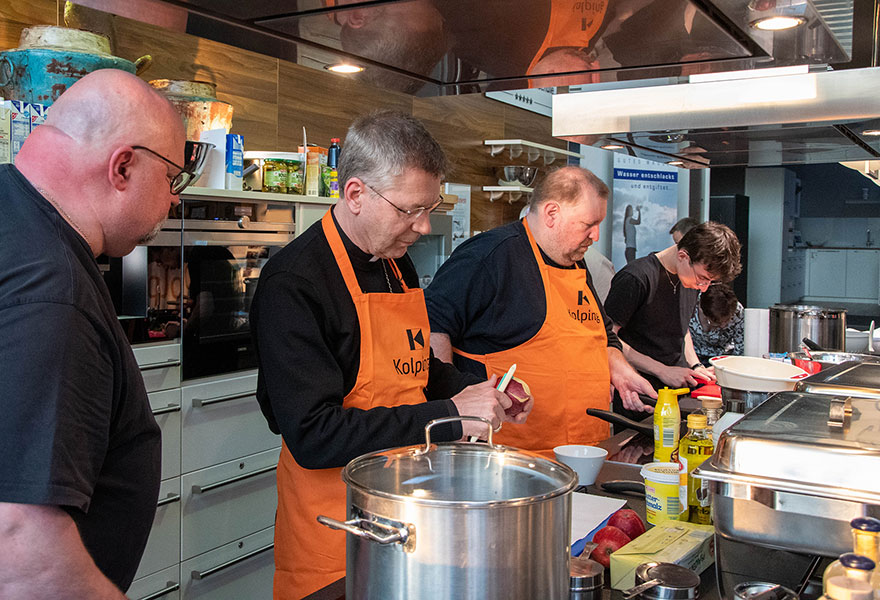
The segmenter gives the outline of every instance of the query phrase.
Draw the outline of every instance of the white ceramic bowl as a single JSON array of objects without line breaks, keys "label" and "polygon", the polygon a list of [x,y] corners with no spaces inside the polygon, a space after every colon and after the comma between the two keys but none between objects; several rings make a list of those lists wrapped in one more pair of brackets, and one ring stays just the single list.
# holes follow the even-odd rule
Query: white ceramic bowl
[{"label": "white ceramic bowl", "polygon": [[809,375],[806,371],[794,365],[773,360],[746,356],[722,356],[710,358],[710,364],[715,367],[718,386],[744,391],[763,392],[773,392],[793,390],[797,382]]},{"label": "white ceramic bowl", "polygon": [[578,475],[579,485],[590,485],[594,483],[608,453],[605,449],[593,446],[579,445],[564,445],[553,448],[556,459],[572,468]]},{"label": "white ceramic bowl", "polygon": [[[845,332],[845,344],[846,352],[855,352],[855,353],[867,351],[868,345],[868,332],[849,328],[847,328]],[[875,338],[875,349],[877,348],[876,343],[876,335]]]}]

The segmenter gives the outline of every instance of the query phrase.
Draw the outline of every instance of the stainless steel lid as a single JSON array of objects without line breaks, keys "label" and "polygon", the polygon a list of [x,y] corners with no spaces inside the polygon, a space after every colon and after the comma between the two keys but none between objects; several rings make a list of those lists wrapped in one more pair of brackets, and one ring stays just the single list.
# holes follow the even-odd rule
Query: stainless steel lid
[{"label": "stainless steel lid", "polygon": [[798,600],[798,595],[793,591],[787,588],[773,583],[755,582],[738,583],[734,588],[734,595],[737,600]]},{"label": "stainless steel lid", "polygon": [[570,588],[571,592],[589,591],[600,589],[604,582],[604,567],[597,562],[585,557],[572,557],[570,560]]},{"label": "stainless steel lid", "polygon": [[846,395],[863,398],[880,399],[880,362],[845,362],[832,367],[823,368],[820,372],[802,380],[794,388],[799,391],[821,394]]},{"label": "stainless steel lid", "polygon": [[795,392],[780,392],[770,397],[720,436],[714,453],[694,474],[702,479],[769,488],[780,491],[873,504],[880,504],[880,444],[880,407],[875,400]]},{"label": "stainless steel lid", "polygon": [[776,304],[770,308],[770,313],[779,312],[793,313],[798,316],[814,316],[826,318],[836,318],[847,312],[842,308],[829,308],[812,305],[788,305]]},{"label": "stainless steel lid", "polygon": [[[493,444],[491,426],[486,419],[459,416],[433,420],[426,427],[426,441],[424,445],[404,447],[367,454],[354,459],[343,469],[342,476],[347,485],[373,495],[420,504],[464,507],[483,507],[524,503],[553,498],[572,491],[577,485],[577,476],[571,468],[533,453]],[[483,420],[488,426],[488,443],[464,443],[456,442],[433,444],[430,437],[431,428],[437,425],[458,420]]]},{"label": "stainless steel lid", "polygon": [[626,591],[625,596],[630,598],[637,597],[648,600],[697,599],[699,594],[700,578],[696,573],[682,566],[671,563],[648,562],[640,565],[636,568],[635,579],[636,586]]}]

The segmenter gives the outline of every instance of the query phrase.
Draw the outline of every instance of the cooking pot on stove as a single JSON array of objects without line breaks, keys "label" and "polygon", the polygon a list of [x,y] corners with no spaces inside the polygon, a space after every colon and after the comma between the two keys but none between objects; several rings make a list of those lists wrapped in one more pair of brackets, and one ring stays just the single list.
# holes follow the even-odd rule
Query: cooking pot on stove
[{"label": "cooking pot on stove", "polygon": [[787,305],[777,304],[769,308],[769,351],[773,353],[799,351],[803,337],[811,338],[822,347],[831,350],[845,351],[846,310],[808,305]]},{"label": "cooking pot on stove", "polygon": [[[317,518],[325,526],[346,531],[346,598],[385,600],[420,598],[444,599],[479,598],[489,600],[520,598],[564,599],[569,597],[571,493],[577,485],[577,476],[571,468],[533,453],[493,444],[490,422],[482,418],[457,416],[433,420],[425,426],[426,444],[372,453],[353,459],[343,470],[342,476],[347,486],[348,521],[342,522],[323,516]],[[482,420],[489,428],[488,443],[431,443],[430,432],[435,425],[458,420]]]}]

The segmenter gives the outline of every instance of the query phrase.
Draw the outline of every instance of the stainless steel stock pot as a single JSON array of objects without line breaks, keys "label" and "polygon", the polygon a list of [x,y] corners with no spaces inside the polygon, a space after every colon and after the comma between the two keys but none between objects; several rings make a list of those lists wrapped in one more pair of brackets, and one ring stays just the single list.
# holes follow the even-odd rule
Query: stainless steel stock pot
[{"label": "stainless steel stock pot", "polygon": [[[567,466],[533,453],[493,444],[490,422],[476,417],[447,417],[427,423],[425,446],[411,446],[368,454],[352,460],[341,473],[347,486],[347,521],[343,523],[320,515],[319,522],[347,532],[346,596],[363,600],[428,599],[530,600],[540,598],[549,600],[569,598],[571,493],[577,485],[577,475]],[[454,420],[480,420],[489,428],[488,443],[431,443],[431,427]]]}]

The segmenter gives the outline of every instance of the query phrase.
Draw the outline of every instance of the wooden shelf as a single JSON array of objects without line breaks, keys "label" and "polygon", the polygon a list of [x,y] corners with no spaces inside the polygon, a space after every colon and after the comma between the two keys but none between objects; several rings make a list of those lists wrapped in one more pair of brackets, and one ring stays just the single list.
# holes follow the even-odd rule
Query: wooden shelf
[{"label": "wooden shelf", "polygon": [[277,203],[306,204],[314,204],[327,206],[335,204],[338,198],[321,197],[253,191],[244,191],[195,187],[188,187],[181,194],[181,198],[206,199],[228,202],[239,202],[243,201]]},{"label": "wooden shelf", "polygon": [[569,156],[581,158],[581,154],[544,145],[519,139],[507,139],[503,140],[485,140],[484,145],[489,146],[491,156],[497,156],[507,149],[509,154],[510,159],[518,158],[525,151],[529,162],[535,162],[539,157],[543,157],[544,165],[548,165],[554,162],[558,157]]},{"label": "wooden shelf", "polygon": [[508,203],[512,204],[515,201],[519,200],[524,194],[529,195],[533,192],[533,188],[519,185],[499,185],[495,186],[483,186],[482,190],[489,193],[489,201],[493,202],[508,193]]}]

